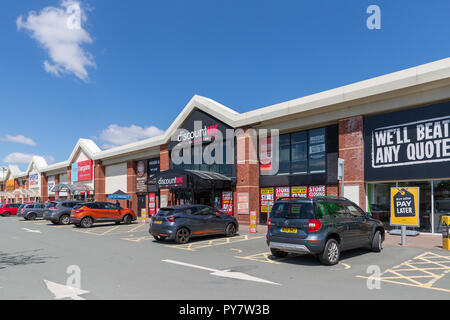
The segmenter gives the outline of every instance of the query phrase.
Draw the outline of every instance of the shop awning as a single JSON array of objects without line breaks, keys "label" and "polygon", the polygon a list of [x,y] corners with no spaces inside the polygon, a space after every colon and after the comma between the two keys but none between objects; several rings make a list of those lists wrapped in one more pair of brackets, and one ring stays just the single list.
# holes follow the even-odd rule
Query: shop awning
[{"label": "shop awning", "polygon": [[231,190],[234,181],[231,178],[216,172],[194,170],[172,169],[157,173],[152,178],[147,181],[147,184],[154,184],[159,189],[185,189],[189,190],[192,189],[197,191],[200,190],[209,190],[213,188],[218,189],[226,189]]},{"label": "shop awning", "polygon": [[121,190],[118,190],[112,194],[108,195],[108,199],[130,199],[130,195],[127,194]]},{"label": "shop awning", "polygon": [[68,192],[72,194],[76,194],[84,192],[90,192],[94,190],[90,187],[90,186],[82,184],[76,184],[78,185],[72,184],[55,184],[50,191],[53,192]]}]

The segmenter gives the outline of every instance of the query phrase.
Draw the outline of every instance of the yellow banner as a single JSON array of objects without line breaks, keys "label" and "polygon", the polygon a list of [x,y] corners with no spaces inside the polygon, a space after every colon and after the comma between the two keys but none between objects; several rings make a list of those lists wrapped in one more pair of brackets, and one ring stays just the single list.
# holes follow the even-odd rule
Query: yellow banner
[{"label": "yellow banner", "polygon": [[419,227],[419,187],[399,187],[395,188],[391,188],[391,215],[390,224],[398,226],[410,226]]},{"label": "yellow banner", "polygon": [[5,190],[7,191],[11,191],[15,189],[14,179],[11,179],[6,181],[6,185]]}]

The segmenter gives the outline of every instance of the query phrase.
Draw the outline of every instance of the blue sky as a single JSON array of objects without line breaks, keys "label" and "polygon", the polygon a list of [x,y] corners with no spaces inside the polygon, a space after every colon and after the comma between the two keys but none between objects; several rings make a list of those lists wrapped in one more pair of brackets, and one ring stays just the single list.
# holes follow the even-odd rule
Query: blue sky
[{"label": "blue sky", "polygon": [[[156,134],[167,128],[194,94],[206,96],[240,112],[281,102],[447,57],[450,52],[450,4],[449,0],[413,1],[348,0],[344,1],[263,1],[207,0],[174,1],[170,0],[158,1],[80,0],[85,18],[81,25],[85,42],[75,39],[78,56],[69,50],[55,51],[58,59],[54,60],[47,44],[54,45],[53,37],[61,37],[60,30],[47,30],[45,43],[33,38],[34,25],[28,19],[31,10],[39,17],[45,7],[55,7],[65,12],[62,1],[6,0],[1,2],[0,19],[0,35],[6,45],[0,52],[0,103],[3,123],[0,127],[0,165],[9,165],[7,161],[16,162],[31,154],[43,155],[53,162],[65,161],[79,138],[92,138],[102,149]],[[367,7],[373,3],[381,8],[381,30],[370,30],[366,27]],[[87,74],[80,76],[79,70],[84,70]],[[27,164],[19,163],[22,170]]]}]

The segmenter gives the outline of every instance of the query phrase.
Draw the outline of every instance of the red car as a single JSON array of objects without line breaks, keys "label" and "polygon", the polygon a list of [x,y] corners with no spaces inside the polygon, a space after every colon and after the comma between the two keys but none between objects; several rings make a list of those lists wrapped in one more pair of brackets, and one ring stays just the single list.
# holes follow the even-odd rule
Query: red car
[{"label": "red car", "polygon": [[4,216],[15,215],[17,214],[19,206],[22,204],[18,203],[10,203],[8,204],[0,204],[0,215]]}]

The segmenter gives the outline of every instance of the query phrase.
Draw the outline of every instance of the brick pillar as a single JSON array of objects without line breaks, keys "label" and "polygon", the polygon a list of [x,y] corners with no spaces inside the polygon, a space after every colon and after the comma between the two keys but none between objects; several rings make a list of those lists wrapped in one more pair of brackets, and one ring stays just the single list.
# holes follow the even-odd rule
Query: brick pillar
[{"label": "brick pillar", "polygon": [[[16,179],[14,179],[14,190],[17,190],[19,186],[18,180]],[[19,201],[19,197],[18,195],[14,195],[14,203],[18,203]]]},{"label": "brick pillar", "polygon": [[136,161],[132,160],[128,161],[127,162],[127,192],[130,196],[130,209],[131,209],[135,212],[137,212],[137,205],[136,184]]},{"label": "brick pillar", "polygon": [[238,193],[249,193],[249,211],[256,211],[257,217],[257,222],[259,223],[260,206],[259,183],[259,162],[257,156],[257,136],[252,136],[253,129],[247,129],[243,131],[239,130],[236,132],[237,136],[237,145],[236,149],[237,159],[237,178],[236,189],[234,193],[234,202],[233,200],[234,214],[240,222],[248,224],[250,215],[240,215],[237,213],[238,205]]},{"label": "brick pillar", "polygon": [[[366,206],[366,194],[364,178],[364,151],[363,128],[363,116],[357,116],[355,117],[339,120],[339,157],[345,160],[345,173],[344,180],[345,186],[359,186],[359,206],[365,210]],[[339,195],[341,195],[341,182],[339,185]]]},{"label": "brick pillar", "polygon": [[[170,169],[170,158],[168,149],[168,145],[162,145],[164,146],[160,146],[160,171],[165,171]],[[172,205],[171,197],[171,193],[169,189],[160,189],[160,197],[163,196],[167,196],[168,204],[168,205]],[[160,206],[161,205],[161,201],[159,198],[159,202],[158,205]]]},{"label": "brick pillar", "polygon": [[97,160],[93,162],[95,167],[94,184],[95,193],[94,198],[95,196],[95,201],[107,201],[107,198],[105,192],[105,168],[102,164],[100,160]]},{"label": "brick pillar", "polygon": [[41,173],[41,202],[44,203],[47,201],[48,201],[48,179],[45,173]]}]

